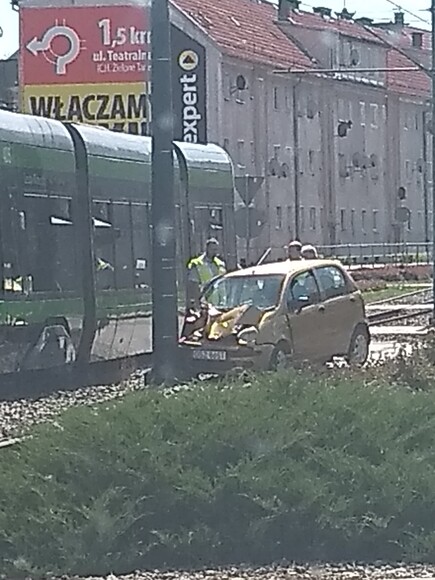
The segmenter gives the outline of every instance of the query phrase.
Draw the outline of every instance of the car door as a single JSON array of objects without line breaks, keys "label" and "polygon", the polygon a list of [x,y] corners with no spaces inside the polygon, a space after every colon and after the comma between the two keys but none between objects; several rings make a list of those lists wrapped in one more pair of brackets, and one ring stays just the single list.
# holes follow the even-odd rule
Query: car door
[{"label": "car door", "polygon": [[338,266],[332,265],[318,266],[313,271],[319,286],[321,294],[321,302],[324,308],[324,314],[323,318],[328,330],[327,336],[328,338],[325,344],[328,356],[343,355],[347,353],[353,331],[357,323],[357,314],[358,308],[353,290],[349,285],[346,276]]},{"label": "car door", "polygon": [[315,360],[323,357],[322,344],[327,340],[326,331],[326,326],[324,323],[323,308],[320,302],[320,291],[316,279],[311,271],[305,271],[294,276],[290,281],[286,291],[286,298],[287,320],[290,327],[292,339],[292,345],[295,358],[306,360]]}]

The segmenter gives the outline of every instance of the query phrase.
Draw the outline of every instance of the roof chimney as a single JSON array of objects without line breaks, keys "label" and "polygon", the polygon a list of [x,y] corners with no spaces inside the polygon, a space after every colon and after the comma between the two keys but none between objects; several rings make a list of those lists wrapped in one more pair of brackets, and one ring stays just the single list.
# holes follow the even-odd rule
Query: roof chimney
[{"label": "roof chimney", "polygon": [[337,17],[340,19],[345,20],[352,20],[355,15],[355,11],[354,13],[350,13],[345,6],[342,11],[340,13],[336,13]]},{"label": "roof chimney", "polygon": [[412,47],[418,49],[422,49],[423,45],[423,33],[421,32],[412,32]]},{"label": "roof chimney", "polygon": [[366,17],[361,17],[359,18],[358,18],[354,21],[364,26],[370,26],[374,23],[373,19]]},{"label": "roof chimney", "polygon": [[404,18],[404,14],[402,11],[398,11],[394,13],[394,24],[403,27],[405,24]]},{"label": "roof chimney", "polygon": [[302,0],[279,0],[278,11],[278,20],[285,21],[287,20],[289,15],[292,10],[297,10]]},{"label": "roof chimney", "polygon": [[331,17],[332,13],[332,10],[328,8],[322,7],[313,7],[313,11],[314,13],[319,15],[322,17]]}]

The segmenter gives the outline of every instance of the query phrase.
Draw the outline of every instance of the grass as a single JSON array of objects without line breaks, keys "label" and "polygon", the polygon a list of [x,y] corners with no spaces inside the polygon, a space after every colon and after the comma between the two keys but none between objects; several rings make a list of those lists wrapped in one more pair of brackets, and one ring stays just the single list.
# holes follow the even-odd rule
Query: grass
[{"label": "grass", "polygon": [[366,303],[374,302],[391,298],[399,298],[400,296],[419,290],[418,285],[414,284],[388,284],[387,287],[363,291],[363,295]]},{"label": "grass", "polygon": [[292,371],[207,385],[191,385],[189,389],[167,393],[151,391],[132,394],[119,401],[65,411],[57,423],[36,428],[31,439],[15,447],[2,450],[0,478],[0,570],[11,577],[50,574],[102,574],[126,572],[139,568],[196,567],[244,562],[257,564],[285,559],[290,560],[435,560],[435,374],[431,358],[433,349],[429,349],[408,362],[400,359],[383,368],[357,372]]}]

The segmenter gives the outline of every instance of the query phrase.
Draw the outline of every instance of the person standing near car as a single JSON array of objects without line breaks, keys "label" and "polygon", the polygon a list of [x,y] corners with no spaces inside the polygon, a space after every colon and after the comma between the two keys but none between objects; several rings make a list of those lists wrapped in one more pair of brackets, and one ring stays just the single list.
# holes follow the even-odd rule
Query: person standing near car
[{"label": "person standing near car", "polygon": [[218,257],[219,247],[219,242],[214,237],[206,241],[205,252],[199,256],[192,258],[188,263],[187,267],[188,271],[187,280],[187,295],[188,305],[193,304],[198,305],[201,292],[207,282],[216,277],[226,273],[226,267],[225,262]]},{"label": "person standing near car", "polygon": [[301,255],[303,259],[308,260],[313,260],[318,259],[318,253],[316,249],[313,245],[309,244],[302,246],[301,253]]},{"label": "person standing near car", "polygon": [[302,244],[298,240],[294,240],[289,243],[287,248],[288,260],[295,261],[302,260],[302,253],[301,255],[302,248]]}]

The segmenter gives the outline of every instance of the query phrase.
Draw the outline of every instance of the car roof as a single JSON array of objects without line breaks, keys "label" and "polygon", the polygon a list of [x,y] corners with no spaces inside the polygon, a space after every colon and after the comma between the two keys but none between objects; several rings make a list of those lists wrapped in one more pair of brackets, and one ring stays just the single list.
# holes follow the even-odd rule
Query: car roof
[{"label": "car roof", "polygon": [[269,263],[251,267],[241,270],[237,270],[227,274],[227,276],[234,277],[248,276],[255,275],[259,276],[272,275],[287,275],[305,271],[314,267],[327,266],[339,266],[342,270],[342,264],[335,260],[316,259],[314,260],[285,260],[285,261]]}]

